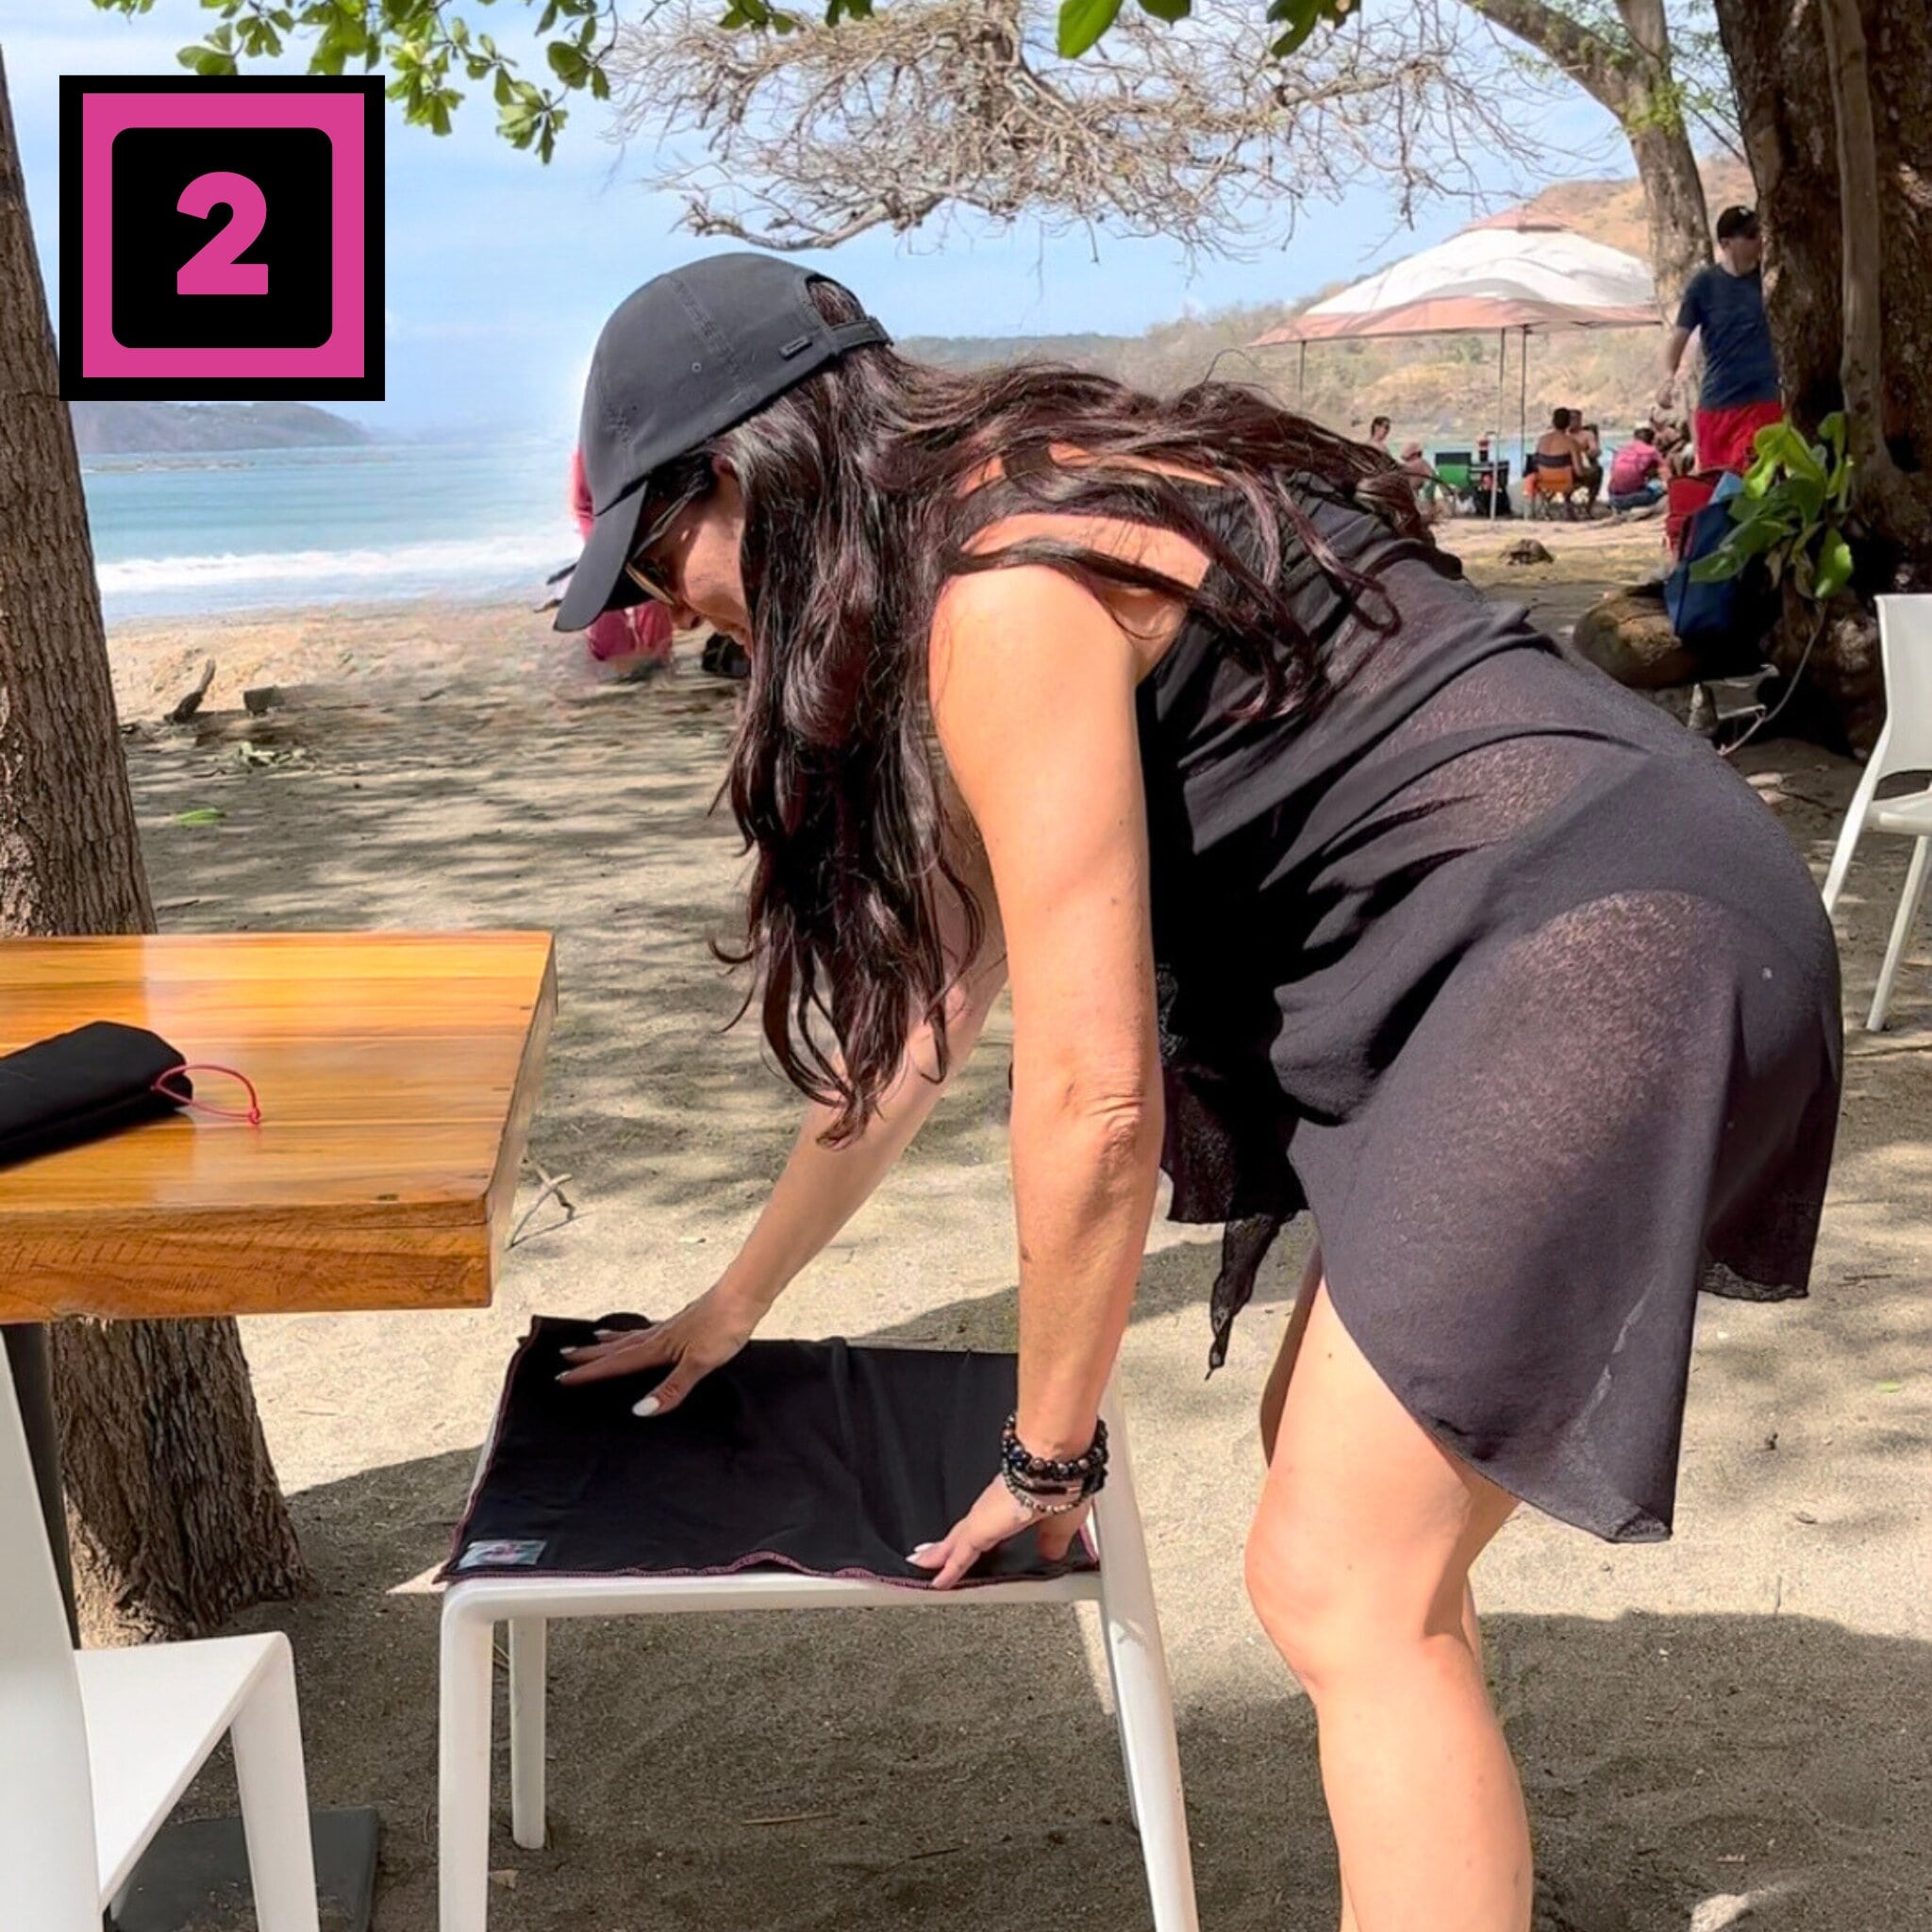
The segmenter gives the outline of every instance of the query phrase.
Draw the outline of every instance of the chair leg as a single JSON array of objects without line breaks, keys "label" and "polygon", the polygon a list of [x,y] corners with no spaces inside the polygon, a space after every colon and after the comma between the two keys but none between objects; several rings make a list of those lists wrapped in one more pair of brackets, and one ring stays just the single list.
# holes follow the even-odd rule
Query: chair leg
[{"label": "chair leg", "polygon": [[278,1637],[272,1659],[232,1721],[230,1733],[258,1923],[261,1932],[319,1932],[319,1910],[292,1654],[286,1639]]},{"label": "chair leg", "polygon": [[1138,1833],[1141,1824],[1131,1762],[1127,1757],[1125,1731],[1120,1716],[1123,1707],[1123,1691],[1114,1647],[1107,1639],[1105,1622],[1103,1619],[1103,1648],[1108,1666],[1117,1726],[1122,1745],[1124,1774],[1128,1790],[1130,1818]]},{"label": "chair leg", "polygon": [[1833,914],[1884,770],[1886,742],[1883,738],[1869,758],[1847,811],[1832,856],[1823,891],[1824,908],[1828,918]]},{"label": "chair leg", "polygon": [[1116,1407],[1109,1401],[1110,1466],[1108,1486],[1095,1500],[1094,1522],[1100,1550],[1102,1634],[1112,1674],[1128,1782],[1141,1836],[1156,1932],[1199,1932],[1171,1687],[1146,1556],[1145,1539],[1135,1500],[1125,1436]]},{"label": "chair leg", "polygon": [[508,1621],[508,1687],[513,1839],[518,1845],[530,1850],[541,1849],[545,1837],[546,1782],[546,1691],[547,1624],[543,1618],[519,1618]]},{"label": "chair leg", "polygon": [[1928,852],[1932,852],[1932,837],[1918,837],[1914,841],[1914,849],[1867,1023],[1867,1031],[1883,1031],[1901,961],[1923,900],[1926,885]]},{"label": "chair leg", "polygon": [[487,1920],[493,1624],[487,1618],[466,1615],[458,1588],[445,1598],[441,1620],[440,1685],[439,1812],[439,1932],[483,1932]]}]

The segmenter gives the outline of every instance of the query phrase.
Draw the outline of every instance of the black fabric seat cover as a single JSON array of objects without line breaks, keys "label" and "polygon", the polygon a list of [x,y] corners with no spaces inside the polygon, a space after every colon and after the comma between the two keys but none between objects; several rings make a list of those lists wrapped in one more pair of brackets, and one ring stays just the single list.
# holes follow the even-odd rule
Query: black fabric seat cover
[{"label": "black fabric seat cover", "polygon": [[[558,1384],[564,1348],[591,1341],[595,1328],[642,1324],[636,1315],[594,1323],[538,1317],[510,1362],[489,1458],[441,1578],[451,1582],[486,1574],[697,1574],[774,1570],[929,1587],[929,1578],[906,1560],[914,1545],[944,1537],[997,1471],[1001,1428],[1015,1401],[1016,1363],[1011,1355],[852,1346],[845,1342],[754,1341],[666,1416],[641,1419],[631,1413],[655,1378],[640,1375],[570,1388]],[[1002,1546],[967,1579],[981,1584],[1093,1567],[1082,1540],[1068,1563],[1045,1563],[1030,1533]]]}]

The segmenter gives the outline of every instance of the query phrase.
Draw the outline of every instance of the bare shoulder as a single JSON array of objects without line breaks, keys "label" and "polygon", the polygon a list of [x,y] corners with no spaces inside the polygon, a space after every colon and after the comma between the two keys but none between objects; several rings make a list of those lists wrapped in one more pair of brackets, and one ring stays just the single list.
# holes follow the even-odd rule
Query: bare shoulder
[{"label": "bare shoulder", "polygon": [[1047,698],[1085,672],[1123,665],[1130,678],[1139,675],[1135,642],[1106,601],[1065,573],[1045,565],[1017,565],[964,575],[946,583],[935,608],[928,659],[929,694],[934,720],[943,742],[950,722],[964,708],[974,708],[998,697],[1008,705]]}]

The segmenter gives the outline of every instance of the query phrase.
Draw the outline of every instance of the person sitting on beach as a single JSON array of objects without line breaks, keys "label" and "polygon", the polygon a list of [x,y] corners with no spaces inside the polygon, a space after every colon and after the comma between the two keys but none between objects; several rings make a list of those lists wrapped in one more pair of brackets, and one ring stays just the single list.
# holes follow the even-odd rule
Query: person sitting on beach
[{"label": "person sitting on beach", "polygon": [[1543,434],[1531,457],[1530,474],[1525,479],[1525,490],[1548,506],[1562,501],[1566,515],[1574,515],[1573,493],[1579,488],[1584,458],[1573,431],[1573,413],[1561,406],[1552,412],[1552,428]]},{"label": "person sitting on beach", "polygon": [[[1107,1471],[1098,1411],[1126,1333],[1163,1164],[1176,1219],[1226,1225],[1204,1340],[1216,1366],[1279,1228],[1310,1210],[1311,1248],[1259,1407],[1266,1475],[1244,1551],[1257,1617],[1312,1702],[1347,1924],[1374,1932],[1529,1932],[1535,1875],[1523,1791],[1485,1675],[1471,1566],[1524,1503],[1607,1541],[1655,1541],[1671,1534],[1699,1289],[1774,1299],[1806,1291],[1840,1108],[1842,1024],[1836,942],[1809,872],[1775,817],[1701,741],[1468,583],[1388,459],[1240,384],[1206,380],[1171,398],[1046,363],[964,371],[908,358],[850,291],[791,258],[725,252],[672,270],[625,298],[598,338],[580,421],[600,513],[557,616],[565,630],[647,597],[742,642],[752,669],[723,788],[752,859],[739,958],[770,1051],[808,1108],[783,1172],[723,1273],[681,1311],[575,1350],[567,1386],[648,1374],[640,1417],[675,1414],[868,1200],[939,1104],[1010,988],[1018,1407],[972,1506],[908,1553],[906,1583],[950,1591],[1009,1538],[1066,1557]],[[1579,1619],[1573,1681],[1616,1697],[1603,1637]],[[1174,1499],[1190,1519],[1222,1506],[1225,1471],[1202,1468]],[[1263,1756],[1239,1772],[1249,1786],[1286,1774]],[[1040,1809],[1024,1787],[1009,1795],[1017,1829]]]},{"label": "person sitting on beach", "polygon": [[1390,418],[1383,415],[1375,415],[1371,422],[1367,440],[1369,444],[1385,455],[1389,455],[1388,442],[1393,427]]},{"label": "person sitting on beach", "polygon": [[1576,424],[1575,411],[1572,411],[1572,431],[1579,460],[1577,471],[1578,486],[1584,493],[1586,516],[1593,513],[1597,499],[1604,484],[1601,435],[1596,424]]},{"label": "person sitting on beach", "polygon": [[1639,425],[1633,431],[1631,440],[1616,450],[1608,473],[1608,501],[1612,511],[1624,512],[1654,506],[1664,494],[1664,485],[1658,475],[1666,460],[1657,442],[1657,432],[1648,425]]},{"label": "person sitting on beach", "polygon": [[1402,448],[1400,467],[1406,475],[1416,479],[1414,485],[1417,500],[1426,518],[1432,523],[1440,521],[1449,512],[1449,492],[1438,474],[1429,462],[1420,441],[1410,441]]}]

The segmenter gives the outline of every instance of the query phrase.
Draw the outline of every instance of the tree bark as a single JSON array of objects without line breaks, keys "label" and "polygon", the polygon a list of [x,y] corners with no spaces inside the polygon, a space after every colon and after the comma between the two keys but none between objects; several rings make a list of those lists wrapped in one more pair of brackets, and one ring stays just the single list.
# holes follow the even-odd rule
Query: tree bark
[{"label": "tree bark", "polygon": [[[1766,304],[1785,390],[1795,422],[1808,432],[1831,409],[1848,408],[1848,432],[1887,459],[1863,463],[1857,484],[1855,546],[1879,560],[1892,589],[1932,589],[1932,387],[1923,379],[1932,358],[1932,17],[1925,8],[1854,0],[1867,50],[1862,80],[1828,55],[1819,0],[1715,0],[1719,26],[1735,83],[1764,234]],[[1856,748],[1870,744],[1884,708],[1871,620],[1853,620],[1840,599],[1807,669]],[[1788,618],[1773,652],[1781,668],[1791,669],[1814,621],[1788,598]],[[1841,140],[1849,142],[1850,192],[1841,192]],[[1860,400],[1849,408],[1848,372]]]},{"label": "tree bark", "polygon": [[1927,536],[1927,505],[1893,461],[1886,435],[1882,318],[1885,289],[1879,211],[1880,187],[1870,63],[1858,0],[1821,0],[1820,14],[1833,104],[1841,211],[1840,228],[1842,339],[1840,370],[1847,419],[1847,446],[1855,461],[1854,501],[1864,517],[1902,531],[1918,525],[1917,542]]},{"label": "tree bark", "polygon": [[[1715,0],[1719,25],[1738,92],[1746,151],[1756,182],[1766,244],[1765,296],[1782,375],[1796,419],[1806,428],[1845,403],[1841,366],[1845,329],[1837,123],[1817,0]],[[1908,475],[1924,474],[1932,456],[1932,386],[1923,379],[1932,361],[1932,11],[1865,0],[1859,9],[1869,51],[1867,68],[1875,186],[1871,203],[1853,208],[1865,235],[1874,242],[1883,365],[1877,385],[1880,430],[1895,464]]]},{"label": "tree bark", "polygon": [[[78,462],[27,214],[3,70],[0,66],[0,937],[152,931],[154,924],[116,717]],[[95,1638],[200,1634],[252,1602],[291,1594],[307,1577],[262,1434],[233,1323],[117,1324],[66,1323],[54,1335],[55,1387],[83,1628]]]},{"label": "tree bark", "polygon": [[1617,112],[1629,141],[1644,196],[1652,263],[1658,302],[1667,323],[1674,324],[1682,291],[1692,275],[1711,260],[1710,225],[1703,185],[1682,108],[1675,96],[1676,81],[1663,0],[1616,0],[1636,58],[1628,72],[1625,106]]},{"label": "tree bark", "polygon": [[1663,0],[1616,0],[1627,44],[1600,35],[1542,0],[1467,0],[1475,10],[1543,57],[1616,117],[1629,142],[1644,197],[1651,260],[1660,311],[1673,322],[1684,284],[1712,258],[1704,187],[1683,114],[1675,97],[1676,83]]}]

